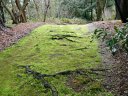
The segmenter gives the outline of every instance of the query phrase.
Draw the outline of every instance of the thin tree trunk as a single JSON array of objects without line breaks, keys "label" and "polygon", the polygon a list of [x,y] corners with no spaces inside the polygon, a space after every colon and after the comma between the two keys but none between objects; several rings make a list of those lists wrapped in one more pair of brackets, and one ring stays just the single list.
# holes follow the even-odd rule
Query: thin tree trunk
[{"label": "thin tree trunk", "polygon": [[5,19],[4,12],[2,4],[2,0],[0,0],[0,16],[4,24],[6,22]]},{"label": "thin tree trunk", "polygon": [[33,0],[36,10],[37,14],[37,18],[39,18],[40,20],[39,8],[37,4],[36,0]]},{"label": "thin tree trunk", "polygon": [[19,11],[20,21],[20,22],[24,23],[27,22],[26,12],[26,8],[30,0],[25,0],[23,1],[23,5],[20,4],[20,0],[15,0],[15,2]]},{"label": "thin tree trunk", "polygon": [[9,14],[14,22],[17,24],[18,22],[16,20],[14,15],[5,4],[3,0],[1,0],[3,6]]},{"label": "thin tree trunk", "polygon": [[97,0],[97,21],[102,20],[102,16],[104,9],[106,1],[107,0]]},{"label": "thin tree trunk", "polygon": [[46,1],[48,0],[44,0],[45,5],[43,6],[45,7],[44,14],[44,20],[43,20],[45,23],[47,15],[49,7],[50,7],[50,0]]},{"label": "thin tree trunk", "polygon": [[0,30],[3,30],[3,27],[5,27],[5,20],[3,8],[2,4],[2,0],[0,0]]},{"label": "thin tree trunk", "polygon": [[15,18],[15,22],[13,19],[13,24],[18,24],[20,22],[19,17],[18,11],[15,4],[14,0],[11,0],[12,10],[12,12]]}]

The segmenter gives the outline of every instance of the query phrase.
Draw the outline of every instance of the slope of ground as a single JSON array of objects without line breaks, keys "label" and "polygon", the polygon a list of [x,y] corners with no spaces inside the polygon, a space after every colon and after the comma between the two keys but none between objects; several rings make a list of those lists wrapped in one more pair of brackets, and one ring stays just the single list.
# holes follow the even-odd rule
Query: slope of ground
[{"label": "slope of ground", "polygon": [[0,51],[9,46],[12,44],[16,43],[19,39],[30,33],[33,29],[43,24],[42,22],[38,22],[36,23],[23,23],[19,24],[12,28],[6,28],[6,29],[2,31],[0,29]]},{"label": "slope of ground", "polygon": [[[98,54],[99,50],[97,41],[91,42],[91,34],[87,32],[89,31],[86,25],[46,25],[40,27],[36,29],[28,36],[19,41],[18,43],[12,46],[1,52],[0,53],[0,95],[3,96],[52,96],[52,93],[50,90],[50,88],[57,92],[59,96],[113,96],[113,95],[106,91],[102,84],[103,75],[105,75],[100,71],[104,71],[102,70],[98,70],[102,67],[101,62],[101,57],[99,53]],[[26,66],[26,72],[24,68],[16,67],[18,66]],[[31,65],[31,68],[27,67],[27,65]],[[40,79],[40,75],[45,77]],[[53,96],[57,96],[58,95],[53,95]],[[50,74],[52,75],[47,75]],[[47,80],[47,85],[46,83]]]}]

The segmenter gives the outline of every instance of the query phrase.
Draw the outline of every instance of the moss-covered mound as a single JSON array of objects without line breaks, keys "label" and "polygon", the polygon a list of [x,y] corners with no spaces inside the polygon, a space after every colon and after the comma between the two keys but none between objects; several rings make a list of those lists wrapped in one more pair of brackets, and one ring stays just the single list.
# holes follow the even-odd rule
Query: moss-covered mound
[{"label": "moss-covered mound", "polygon": [[21,40],[16,44],[8,48],[2,52],[0,52],[0,96],[49,96],[56,95],[52,93],[52,91],[56,91],[58,96],[111,96],[110,94],[106,92],[102,85],[102,77],[101,73],[97,70],[91,70],[99,67],[100,66],[101,68],[101,58],[99,53],[97,52],[99,51],[97,41],[91,42],[91,35],[88,31],[87,26],[83,25],[45,25],[36,29],[28,36],[27,36]]}]

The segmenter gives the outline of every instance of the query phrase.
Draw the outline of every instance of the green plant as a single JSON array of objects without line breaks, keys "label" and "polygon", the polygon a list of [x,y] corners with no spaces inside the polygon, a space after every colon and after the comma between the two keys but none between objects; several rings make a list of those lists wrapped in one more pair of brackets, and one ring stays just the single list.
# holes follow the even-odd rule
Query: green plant
[{"label": "green plant", "polygon": [[[94,34],[95,34],[94,36],[99,39],[99,38],[103,39],[105,38],[106,45],[109,47],[112,52],[113,56],[114,55],[113,57],[119,62],[114,61],[116,62],[115,65],[116,63],[114,70],[115,72],[113,73],[116,79],[118,79],[120,80],[115,82],[117,82],[116,88],[118,88],[117,92],[114,93],[119,94],[125,95],[125,91],[128,90],[125,88],[128,88],[123,86],[127,86],[127,81],[124,81],[128,78],[125,76],[127,76],[128,60],[127,62],[128,54],[128,24],[127,22],[124,26],[119,28],[115,27],[114,28],[115,31],[113,35],[113,31],[111,34],[107,34],[111,32],[107,32],[106,29],[99,29],[95,30]],[[122,83],[123,81],[123,85]],[[113,68],[112,69],[113,71]]]},{"label": "green plant", "polygon": [[96,29],[94,32],[94,34],[92,38],[96,37],[98,39],[103,39],[104,41],[105,37],[109,34],[108,33],[105,29],[101,28],[102,29]]},{"label": "green plant", "polygon": [[[108,47],[109,47],[113,54],[114,54],[119,51],[126,51],[128,54],[128,24],[125,24],[124,27],[118,28],[115,26],[114,29],[116,33],[115,34],[110,36],[109,32],[110,33],[109,31],[108,33],[106,29],[97,29],[94,31],[94,35],[93,38],[95,35],[96,38],[104,40],[105,39],[106,39],[106,43]],[[109,35],[109,39],[107,38]]]}]

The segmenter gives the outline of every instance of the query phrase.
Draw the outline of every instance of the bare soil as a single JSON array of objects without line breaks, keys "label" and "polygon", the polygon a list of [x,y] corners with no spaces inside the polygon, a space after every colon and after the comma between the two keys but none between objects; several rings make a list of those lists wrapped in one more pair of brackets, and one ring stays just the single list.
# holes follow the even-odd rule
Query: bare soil
[{"label": "bare soil", "polygon": [[[115,94],[115,96],[128,96],[128,57],[127,53],[124,52],[118,53],[117,54],[113,56],[109,49],[107,47],[105,43],[106,42],[101,41],[100,43],[100,47],[101,51],[100,52],[102,56],[102,63],[104,67],[104,68],[109,69],[110,69],[109,71],[105,71],[106,73],[105,79],[104,81],[104,85],[106,88],[107,89]],[[112,32],[111,33],[110,37],[111,36],[114,34],[115,34],[114,28],[115,26],[117,27],[121,27],[125,24],[123,24],[119,21],[104,21],[102,22],[95,22],[92,24],[96,27],[94,28],[102,28],[107,29],[108,32]]]},{"label": "bare soil", "polygon": [[7,47],[8,47],[13,44],[15,43],[21,38],[28,34],[35,28],[43,24],[42,22],[37,22],[39,23],[22,23],[17,25],[12,28],[7,28],[3,30],[5,31],[0,31],[0,51],[6,48]]}]

